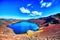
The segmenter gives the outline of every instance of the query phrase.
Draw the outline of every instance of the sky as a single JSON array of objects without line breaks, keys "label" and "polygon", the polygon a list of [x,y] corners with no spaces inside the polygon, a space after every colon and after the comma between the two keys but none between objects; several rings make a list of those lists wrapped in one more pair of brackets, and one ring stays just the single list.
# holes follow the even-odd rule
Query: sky
[{"label": "sky", "polygon": [[45,17],[56,14],[60,12],[60,0],[0,0],[0,18],[9,19],[17,19],[26,20],[31,19],[35,19],[43,17]]}]

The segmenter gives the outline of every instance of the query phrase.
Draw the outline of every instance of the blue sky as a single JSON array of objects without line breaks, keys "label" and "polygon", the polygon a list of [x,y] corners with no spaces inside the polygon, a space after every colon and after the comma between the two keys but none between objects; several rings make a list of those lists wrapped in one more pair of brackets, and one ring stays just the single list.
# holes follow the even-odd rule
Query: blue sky
[{"label": "blue sky", "polygon": [[23,19],[21,20],[25,19],[24,20],[30,19],[34,19],[42,17],[47,17],[45,16],[53,15],[59,12],[60,12],[60,2],[59,4],[60,0],[0,0],[0,18],[11,19],[9,18],[16,19]]}]

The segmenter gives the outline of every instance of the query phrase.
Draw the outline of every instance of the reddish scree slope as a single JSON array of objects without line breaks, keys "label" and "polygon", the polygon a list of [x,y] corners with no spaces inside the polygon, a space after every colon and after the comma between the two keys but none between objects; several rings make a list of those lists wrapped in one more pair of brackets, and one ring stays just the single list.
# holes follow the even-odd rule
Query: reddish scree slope
[{"label": "reddish scree slope", "polygon": [[42,37],[51,37],[60,38],[60,24],[51,24],[51,25],[43,29],[42,28],[43,32],[34,34],[33,36]]}]

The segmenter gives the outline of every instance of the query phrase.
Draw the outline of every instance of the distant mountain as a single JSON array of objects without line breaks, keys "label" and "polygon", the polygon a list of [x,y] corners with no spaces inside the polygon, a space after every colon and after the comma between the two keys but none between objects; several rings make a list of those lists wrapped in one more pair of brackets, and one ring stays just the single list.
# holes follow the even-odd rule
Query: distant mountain
[{"label": "distant mountain", "polygon": [[42,26],[46,26],[46,27],[50,25],[48,24],[60,24],[60,13],[57,13],[57,14],[46,17],[44,17],[36,19],[24,20],[20,20],[16,19],[12,20],[14,19],[2,19],[1,17],[0,21],[1,23],[0,24],[3,23],[7,24],[19,22],[25,21],[32,22],[37,24],[41,27]]},{"label": "distant mountain", "polygon": [[57,13],[57,14],[46,17],[41,18],[37,19],[35,19],[27,20],[30,22],[36,23],[40,26],[48,26],[50,24],[60,24],[60,13]]}]

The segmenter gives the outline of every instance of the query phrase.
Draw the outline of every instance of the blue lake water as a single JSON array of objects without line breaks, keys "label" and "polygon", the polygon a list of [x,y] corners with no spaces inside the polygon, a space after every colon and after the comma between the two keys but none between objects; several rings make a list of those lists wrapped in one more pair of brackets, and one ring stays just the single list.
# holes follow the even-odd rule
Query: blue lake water
[{"label": "blue lake water", "polygon": [[25,33],[29,30],[37,31],[39,28],[37,24],[28,22],[19,22],[12,24],[7,27],[14,29],[13,30],[16,34],[20,34]]}]

